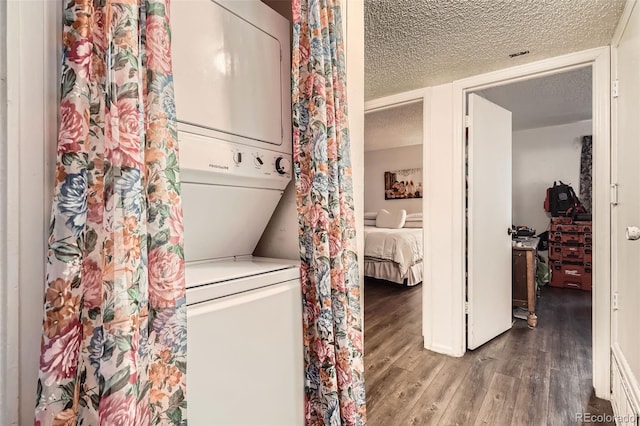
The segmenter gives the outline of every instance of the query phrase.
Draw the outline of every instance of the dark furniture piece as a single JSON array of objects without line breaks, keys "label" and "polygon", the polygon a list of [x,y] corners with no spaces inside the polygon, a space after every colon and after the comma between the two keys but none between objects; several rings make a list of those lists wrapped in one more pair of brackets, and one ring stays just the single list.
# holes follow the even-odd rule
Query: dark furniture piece
[{"label": "dark furniture piece", "polygon": [[534,237],[529,238],[519,238],[513,241],[512,260],[512,306],[526,308],[528,312],[527,322],[529,327],[533,328],[537,326],[536,306],[537,290],[536,274],[537,264],[537,248],[540,238]]}]

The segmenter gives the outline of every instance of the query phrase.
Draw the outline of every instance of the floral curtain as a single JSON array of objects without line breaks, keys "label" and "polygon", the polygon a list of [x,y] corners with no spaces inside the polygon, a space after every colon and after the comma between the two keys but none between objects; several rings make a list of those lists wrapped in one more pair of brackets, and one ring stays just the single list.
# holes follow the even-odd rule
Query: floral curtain
[{"label": "floral curtain", "polygon": [[592,135],[587,136],[583,136],[582,141],[581,157],[580,176],[580,199],[587,212],[592,212]]},{"label": "floral curtain", "polygon": [[176,425],[186,423],[186,317],[182,217],[170,47],[169,0],[65,0],[59,136],[52,216],[48,246],[45,306],[35,418],[35,425]]},{"label": "floral curtain", "polygon": [[356,250],[349,138],[347,119],[345,64],[342,34],[341,8],[338,0],[293,0],[293,20],[292,102],[293,110],[294,157],[302,270],[306,419],[307,425],[364,425],[366,421],[360,293]]}]

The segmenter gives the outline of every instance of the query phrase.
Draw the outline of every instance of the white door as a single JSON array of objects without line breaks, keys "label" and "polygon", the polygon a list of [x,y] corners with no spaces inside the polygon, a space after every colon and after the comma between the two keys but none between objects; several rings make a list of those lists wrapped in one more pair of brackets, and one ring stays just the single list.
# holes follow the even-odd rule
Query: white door
[{"label": "white door", "polygon": [[469,117],[468,126],[468,229],[467,253],[468,259],[468,279],[467,296],[468,306],[467,329],[467,345],[469,349],[475,349],[510,328],[512,323],[511,301],[512,297],[512,259],[511,236],[507,233],[512,224],[512,129],[511,112],[504,109],[474,94],[470,94],[468,106]]}]

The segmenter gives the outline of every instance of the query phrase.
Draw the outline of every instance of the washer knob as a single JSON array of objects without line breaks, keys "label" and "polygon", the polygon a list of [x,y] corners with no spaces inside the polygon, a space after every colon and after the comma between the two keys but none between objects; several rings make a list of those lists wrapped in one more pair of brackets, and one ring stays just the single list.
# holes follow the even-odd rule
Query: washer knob
[{"label": "washer knob", "polygon": [[284,174],[288,172],[290,168],[290,161],[286,158],[282,157],[278,157],[276,160],[275,165],[276,170],[280,175]]},{"label": "washer knob", "polygon": [[233,155],[233,161],[237,164],[241,163],[242,161],[242,153],[240,152],[235,152]]}]

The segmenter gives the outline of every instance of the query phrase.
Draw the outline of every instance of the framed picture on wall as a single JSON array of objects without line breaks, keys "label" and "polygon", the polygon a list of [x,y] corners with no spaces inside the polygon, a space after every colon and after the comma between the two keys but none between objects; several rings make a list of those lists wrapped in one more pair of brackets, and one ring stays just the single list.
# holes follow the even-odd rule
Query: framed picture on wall
[{"label": "framed picture on wall", "polygon": [[412,168],[393,171],[387,171],[384,173],[385,185],[385,200],[398,199],[419,198],[423,198],[422,168]]}]

